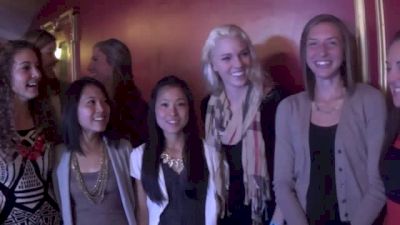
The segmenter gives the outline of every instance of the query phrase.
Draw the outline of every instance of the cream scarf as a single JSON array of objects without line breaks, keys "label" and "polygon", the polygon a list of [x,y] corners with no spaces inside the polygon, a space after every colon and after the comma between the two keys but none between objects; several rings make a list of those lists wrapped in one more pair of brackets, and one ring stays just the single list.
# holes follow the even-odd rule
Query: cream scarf
[{"label": "cream scarf", "polygon": [[[266,201],[270,199],[270,179],[267,168],[267,161],[265,151],[265,144],[263,139],[260,120],[261,118],[259,107],[265,94],[250,85],[248,89],[240,112],[235,112],[243,117],[235,117],[238,121],[232,121],[233,115],[230,109],[230,105],[224,90],[218,96],[212,95],[208,103],[205,128],[207,142],[212,145],[216,146],[217,151],[221,151],[221,144],[233,145],[242,140],[242,156],[243,178],[245,190],[245,197],[244,204],[247,205],[251,204],[253,224],[262,224],[262,213],[265,211],[265,216],[268,216],[266,212]],[[223,166],[225,157],[222,157],[217,173],[222,177],[216,181],[218,194],[222,202],[222,209],[224,210],[229,180],[229,169],[227,173]],[[239,138],[235,138],[237,132],[241,132]]]}]

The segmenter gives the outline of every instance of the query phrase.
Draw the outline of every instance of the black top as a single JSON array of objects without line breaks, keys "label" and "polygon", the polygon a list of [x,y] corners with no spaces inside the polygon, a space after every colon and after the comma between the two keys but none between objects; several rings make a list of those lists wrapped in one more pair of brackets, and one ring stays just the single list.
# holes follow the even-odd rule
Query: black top
[{"label": "black top", "polygon": [[335,144],[335,137],[337,125],[326,127],[321,127],[310,123],[310,133],[309,137],[311,166],[310,171],[310,181],[307,196],[307,200],[306,213],[310,224],[316,224],[320,225],[331,224],[341,224],[338,207],[337,198],[335,179],[335,158],[334,154]]},{"label": "black top", "polygon": [[186,168],[179,174],[172,170],[168,165],[161,163],[165,179],[165,181],[168,197],[168,204],[160,217],[160,221],[159,225],[185,225],[189,224],[194,225],[205,225],[205,206],[207,182],[202,183],[195,188],[187,182],[187,172]]},{"label": "black top", "polygon": [[[230,178],[230,183],[228,197],[228,208],[231,214],[230,218],[227,218],[220,222],[221,225],[228,224],[232,225],[237,224],[244,225],[251,224],[251,207],[243,205],[245,193],[243,181],[243,168],[241,159],[242,149],[242,143],[241,141],[235,145],[222,145],[223,152],[225,152],[227,161],[229,165]],[[283,98],[284,95],[280,89],[273,89],[263,100],[260,106],[262,135],[265,142],[265,148],[269,175],[272,180],[273,174],[274,145],[275,137],[275,116],[277,107],[279,103]],[[268,218],[271,219],[275,206],[275,195],[271,190],[271,195],[272,199],[267,204]],[[210,97],[209,95],[201,101],[201,113],[203,121],[205,121],[207,105]],[[265,224],[269,224],[267,220]]]},{"label": "black top", "polygon": [[241,141],[235,145],[221,145],[223,152],[225,152],[227,161],[229,166],[229,186],[227,203],[230,216],[224,218],[223,220],[219,221],[219,224],[224,225],[252,225],[251,212],[251,207],[244,205],[245,191],[243,179],[242,154],[242,143]]},{"label": "black top", "polygon": [[382,168],[382,178],[385,186],[386,196],[391,200],[399,204],[400,204],[400,172],[399,174],[400,168],[400,146],[395,145],[391,145],[393,146],[390,146],[386,154],[385,154],[383,163]]}]

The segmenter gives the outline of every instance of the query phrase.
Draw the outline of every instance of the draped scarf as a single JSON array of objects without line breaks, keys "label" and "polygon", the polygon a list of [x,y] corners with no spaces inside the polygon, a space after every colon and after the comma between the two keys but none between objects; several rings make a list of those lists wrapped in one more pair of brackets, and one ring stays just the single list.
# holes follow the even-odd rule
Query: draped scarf
[{"label": "draped scarf", "polygon": [[[212,95],[209,100],[206,115],[205,133],[207,142],[216,147],[217,151],[221,151],[222,139],[225,141],[223,144],[231,145],[236,143],[226,143],[227,140],[236,135],[235,132],[238,132],[236,128],[241,128],[240,140],[242,141],[242,155],[243,179],[245,191],[245,195],[244,204],[247,205],[251,204],[251,208],[253,224],[261,224],[264,210],[267,218],[266,205],[266,201],[271,199],[270,192],[270,179],[267,168],[267,160],[265,152],[265,145],[264,141],[274,141],[272,140],[263,140],[261,125],[261,120],[260,107],[264,94],[261,90],[257,90],[253,85],[249,85],[242,107],[240,108],[242,117],[240,121],[232,121],[233,115],[230,109],[230,104],[224,91],[217,95]],[[216,180],[217,193],[221,201],[223,213],[221,212],[224,216],[226,199],[229,185],[229,170],[224,170],[225,153],[221,152],[222,157],[217,172],[221,179]],[[231,124],[240,124],[240,126],[232,125]],[[225,134],[229,138],[223,137]]]}]

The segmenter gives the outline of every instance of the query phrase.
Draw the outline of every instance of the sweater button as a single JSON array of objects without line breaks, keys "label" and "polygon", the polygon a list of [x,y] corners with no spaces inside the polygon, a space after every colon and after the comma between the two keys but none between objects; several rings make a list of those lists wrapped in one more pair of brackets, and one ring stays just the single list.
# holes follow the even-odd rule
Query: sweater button
[{"label": "sweater button", "polygon": [[342,167],[340,167],[338,168],[339,172],[342,172],[343,171]]},{"label": "sweater button", "polygon": [[341,148],[340,150],[339,148],[338,153],[341,154],[342,152]]},{"label": "sweater button", "polygon": [[345,200],[344,198],[342,201],[343,204],[347,202],[346,198]]}]

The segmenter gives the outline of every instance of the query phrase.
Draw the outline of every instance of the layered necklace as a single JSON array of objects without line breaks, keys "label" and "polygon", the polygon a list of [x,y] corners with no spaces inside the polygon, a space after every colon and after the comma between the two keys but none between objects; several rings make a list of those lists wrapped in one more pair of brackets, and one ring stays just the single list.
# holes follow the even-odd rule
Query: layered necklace
[{"label": "layered necklace", "polygon": [[83,178],[82,174],[80,170],[79,163],[75,152],[74,154],[73,152],[71,161],[72,165],[72,168],[75,173],[79,186],[81,190],[84,194],[92,203],[97,204],[101,203],[104,198],[104,194],[107,186],[109,168],[108,155],[104,146],[104,144],[102,148],[101,166],[95,185],[91,188],[89,188]]}]

